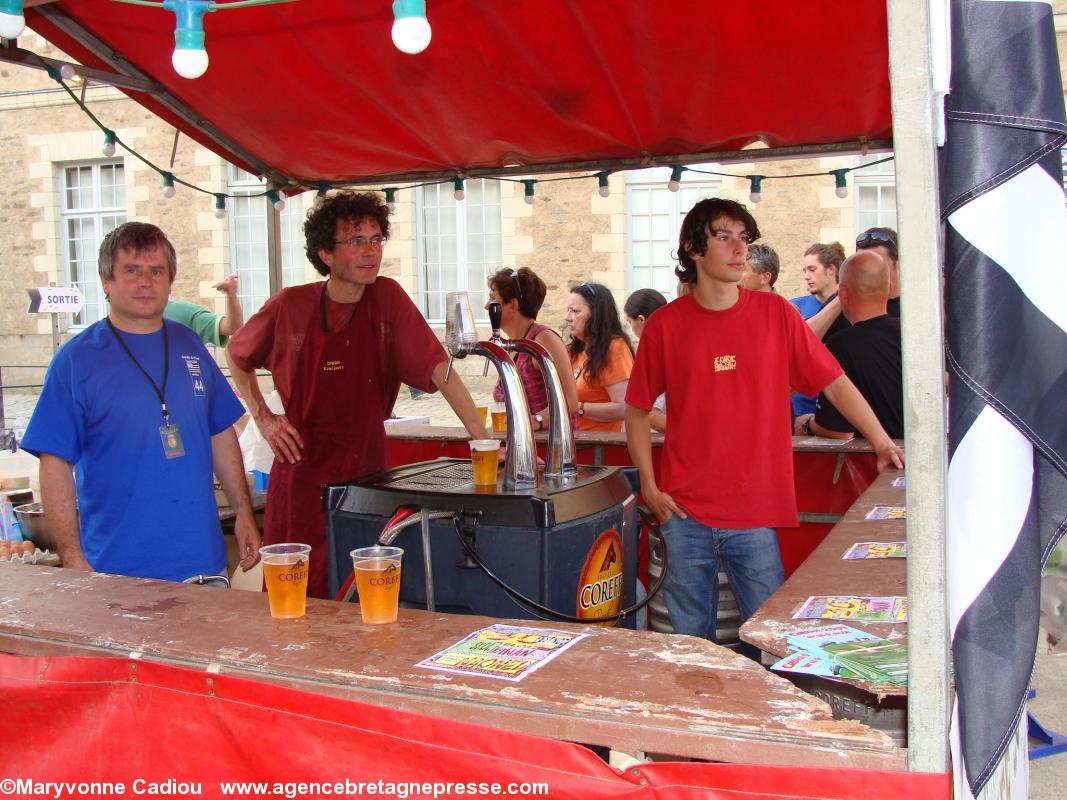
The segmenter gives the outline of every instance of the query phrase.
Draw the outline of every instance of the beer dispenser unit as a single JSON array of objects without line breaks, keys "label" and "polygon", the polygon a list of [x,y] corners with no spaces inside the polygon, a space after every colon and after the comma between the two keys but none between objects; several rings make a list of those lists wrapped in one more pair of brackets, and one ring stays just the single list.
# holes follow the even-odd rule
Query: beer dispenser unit
[{"label": "beer dispenser unit", "polygon": [[[504,473],[495,486],[475,486],[469,459],[442,458],[386,470],[351,483],[326,486],[323,499],[327,521],[330,592],[335,595],[351,573],[350,551],[386,538],[405,550],[400,591],[401,606],[496,617],[587,620],[607,617],[634,604],[636,596],[637,541],[636,470],[577,465],[570,416],[555,364],[545,349],[531,340],[503,340],[499,335],[500,307],[490,308],[493,337],[479,342],[466,293],[450,293],[446,299],[446,342],[450,371],[454,359],[479,354],[496,366],[504,392],[508,427]],[[544,469],[538,467],[528,404],[511,352],[528,352],[541,367],[549,397],[549,432]],[[633,616],[624,612],[620,624],[633,628]]]}]

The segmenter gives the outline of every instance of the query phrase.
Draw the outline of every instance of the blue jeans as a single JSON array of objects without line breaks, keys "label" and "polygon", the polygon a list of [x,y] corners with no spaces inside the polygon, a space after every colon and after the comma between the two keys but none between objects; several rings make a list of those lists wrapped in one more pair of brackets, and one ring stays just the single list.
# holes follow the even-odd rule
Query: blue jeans
[{"label": "blue jeans", "polygon": [[665,599],[674,631],[715,641],[719,590],[718,574],[721,562],[739,606],[742,622],[748,619],[781,585],[784,579],[776,533],[773,528],[733,529],[714,528],[702,524],[691,518],[683,519],[675,515],[661,525],[661,533],[667,545],[667,574],[664,585]]}]

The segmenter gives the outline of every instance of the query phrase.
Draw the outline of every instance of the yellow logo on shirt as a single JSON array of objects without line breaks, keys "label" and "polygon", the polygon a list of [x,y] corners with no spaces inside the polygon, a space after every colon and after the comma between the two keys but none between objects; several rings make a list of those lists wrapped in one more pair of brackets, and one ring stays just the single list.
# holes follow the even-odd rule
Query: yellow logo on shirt
[{"label": "yellow logo on shirt", "polygon": [[326,360],[323,366],[323,371],[326,372],[342,371],[344,368],[343,363],[339,360]]},{"label": "yellow logo on shirt", "polygon": [[714,362],[714,371],[719,372],[736,370],[736,355],[724,355],[715,357]]}]

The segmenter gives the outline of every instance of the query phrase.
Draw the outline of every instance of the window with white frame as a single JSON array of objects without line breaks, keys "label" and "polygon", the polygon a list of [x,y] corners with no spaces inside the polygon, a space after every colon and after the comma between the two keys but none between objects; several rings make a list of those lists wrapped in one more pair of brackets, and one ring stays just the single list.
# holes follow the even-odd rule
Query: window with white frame
[{"label": "window with white frame", "polygon": [[[678,192],[671,192],[667,186],[672,169],[664,167],[626,172],[627,246],[628,280],[630,292],[643,288],[653,288],[672,300],[676,293],[677,279],[674,270],[677,263],[672,254],[677,248],[678,235],[684,215],[701,199],[721,195],[721,180],[716,176],[685,171]],[[717,165],[707,164],[693,167],[714,169]]]},{"label": "window with white frame", "polygon": [[897,230],[897,221],[895,187],[895,162],[892,160],[884,161],[893,154],[883,153],[857,157],[856,168],[851,174],[855,199],[854,227],[857,235],[872,227],[887,227]]},{"label": "window with white frame", "polygon": [[[233,165],[229,165],[227,193],[232,195],[228,201],[231,271],[238,276],[238,295],[246,317],[257,311],[270,295],[268,226],[267,220],[273,209],[263,194],[267,187],[265,181]],[[307,282],[303,229],[304,215],[303,195],[286,198],[286,207],[279,215],[280,220],[281,268],[282,288]]]},{"label": "window with white frame", "polygon": [[465,182],[465,200],[455,201],[452,183],[423,186],[416,194],[419,242],[418,251],[420,268],[421,308],[428,321],[439,323],[444,321],[444,299],[447,292],[468,291],[472,310],[478,319],[486,319],[484,308],[488,296],[487,278],[502,267],[502,250],[500,184],[495,180],[472,179]]},{"label": "window with white frame", "polygon": [[101,242],[107,234],[126,221],[124,162],[118,161],[61,166],[60,210],[64,256],[67,280],[80,290],[86,301],[80,312],[71,316],[70,327],[83,327],[106,317],[106,308],[103,290],[98,277],[98,255]]}]

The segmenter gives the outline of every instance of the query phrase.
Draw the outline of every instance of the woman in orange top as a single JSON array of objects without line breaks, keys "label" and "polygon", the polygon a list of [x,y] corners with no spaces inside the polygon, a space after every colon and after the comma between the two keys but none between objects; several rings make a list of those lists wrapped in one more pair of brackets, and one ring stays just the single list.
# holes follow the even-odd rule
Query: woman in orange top
[{"label": "woman in orange top", "polygon": [[579,431],[621,431],[625,412],[625,394],[633,362],[633,347],[623,331],[615,301],[605,285],[583,282],[570,290],[565,320],[572,336],[568,348],[577,385],[579,405]]}]

